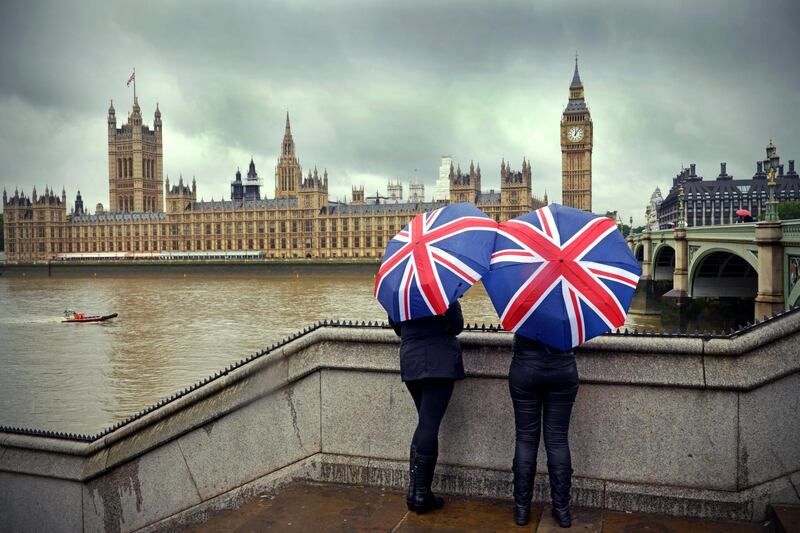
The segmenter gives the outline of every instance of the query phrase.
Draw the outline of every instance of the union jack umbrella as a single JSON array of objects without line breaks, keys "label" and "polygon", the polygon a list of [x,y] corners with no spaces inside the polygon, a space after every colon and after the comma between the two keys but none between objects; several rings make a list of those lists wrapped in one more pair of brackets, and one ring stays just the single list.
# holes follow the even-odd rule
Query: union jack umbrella
[{"label": "union jack umbrella", "polygon": [[384,257],[375,280],[374,294],[393,321],[398,322],[445,313],[450,304],[458,298],[488,271],[498,224],[471,203],[458,203],[418,215],[388,243]]},{"label": "union jack umbrella", "polygon": [[559,350],[566,351],[623,324],[641,273],[640,266],[611,219],[560,205],[554,204],[500,224],[491,263],[491,270],[484,278],[483,283],[501,320],[503,328],[540,341]]}]

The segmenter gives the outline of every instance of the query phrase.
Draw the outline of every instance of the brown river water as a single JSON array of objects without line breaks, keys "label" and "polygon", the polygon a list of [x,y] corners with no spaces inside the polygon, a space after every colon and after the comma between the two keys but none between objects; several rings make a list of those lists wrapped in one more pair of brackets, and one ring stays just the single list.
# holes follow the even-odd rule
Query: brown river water
[{"label": "brown river water", "polygon": [[[375,266],[281,266],[253,268],[212,267],[160,267],[151,270],[95,269],[84,267],[50,277],[6,272],[0,281],[0,425],[92,434],[257,351],[316,321],[327,319],[385,320],[385,313],[372,295]],[[466,322],[495,323],[499,321],[480,283],[461,299]],[[85,324],[60,323],[64,308],[102,314],[118,312],[119,318],[103,323]]]}]

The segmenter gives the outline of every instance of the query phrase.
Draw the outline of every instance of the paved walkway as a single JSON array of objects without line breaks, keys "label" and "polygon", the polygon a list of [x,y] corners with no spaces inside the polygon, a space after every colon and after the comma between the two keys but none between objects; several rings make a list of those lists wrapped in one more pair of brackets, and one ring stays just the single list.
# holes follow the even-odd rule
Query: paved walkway
[{"label": "paved walkway", "polygon": [[263,496],[237,510],[220,512],[200,526],[187,530],[195,533],[283,531],[304,532],[453,532],[572,532],[632,533],[637,532],[670,533],[760,533],[774,530],[767,524],[709,521],[573,508],[573,527],[568,530],[559,528],[550,515],[549,507],[535,506],[531,523],[524,527],[516,527],[513,522],[511,501],[446,496],[445,509],[419,516],[406,510],[405,494],[371,487],[297,483],[283,489],[275,495]]}]

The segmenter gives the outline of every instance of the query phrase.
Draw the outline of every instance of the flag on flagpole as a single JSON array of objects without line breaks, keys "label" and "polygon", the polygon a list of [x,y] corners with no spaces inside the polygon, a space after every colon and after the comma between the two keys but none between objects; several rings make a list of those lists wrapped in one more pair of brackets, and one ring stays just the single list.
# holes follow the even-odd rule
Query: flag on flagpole
[{"label": "flag on flagpole", "polygon": [[130,76],[127,82],[127,86],[130,87],[131,83],[133,83],[135,80],[135,70]]}]

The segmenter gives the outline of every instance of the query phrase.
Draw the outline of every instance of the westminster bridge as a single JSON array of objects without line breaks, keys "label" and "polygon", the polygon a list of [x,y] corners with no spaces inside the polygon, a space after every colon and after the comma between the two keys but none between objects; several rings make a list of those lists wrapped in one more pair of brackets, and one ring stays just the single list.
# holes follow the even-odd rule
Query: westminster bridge
[{"label": "westminster bridge", "polygon": [[800,283],[797,283],[800,264],[800,220],[790,220],[713,226],[681,228],[645,232],[628,236],[627,241],[642,266],[642,282],[671,282],[671,289],[663,296],[677,300],[706,297],[723,297],[752,298],[755,302],[755,319],[761,319],[797,305],[800,298]]}]

